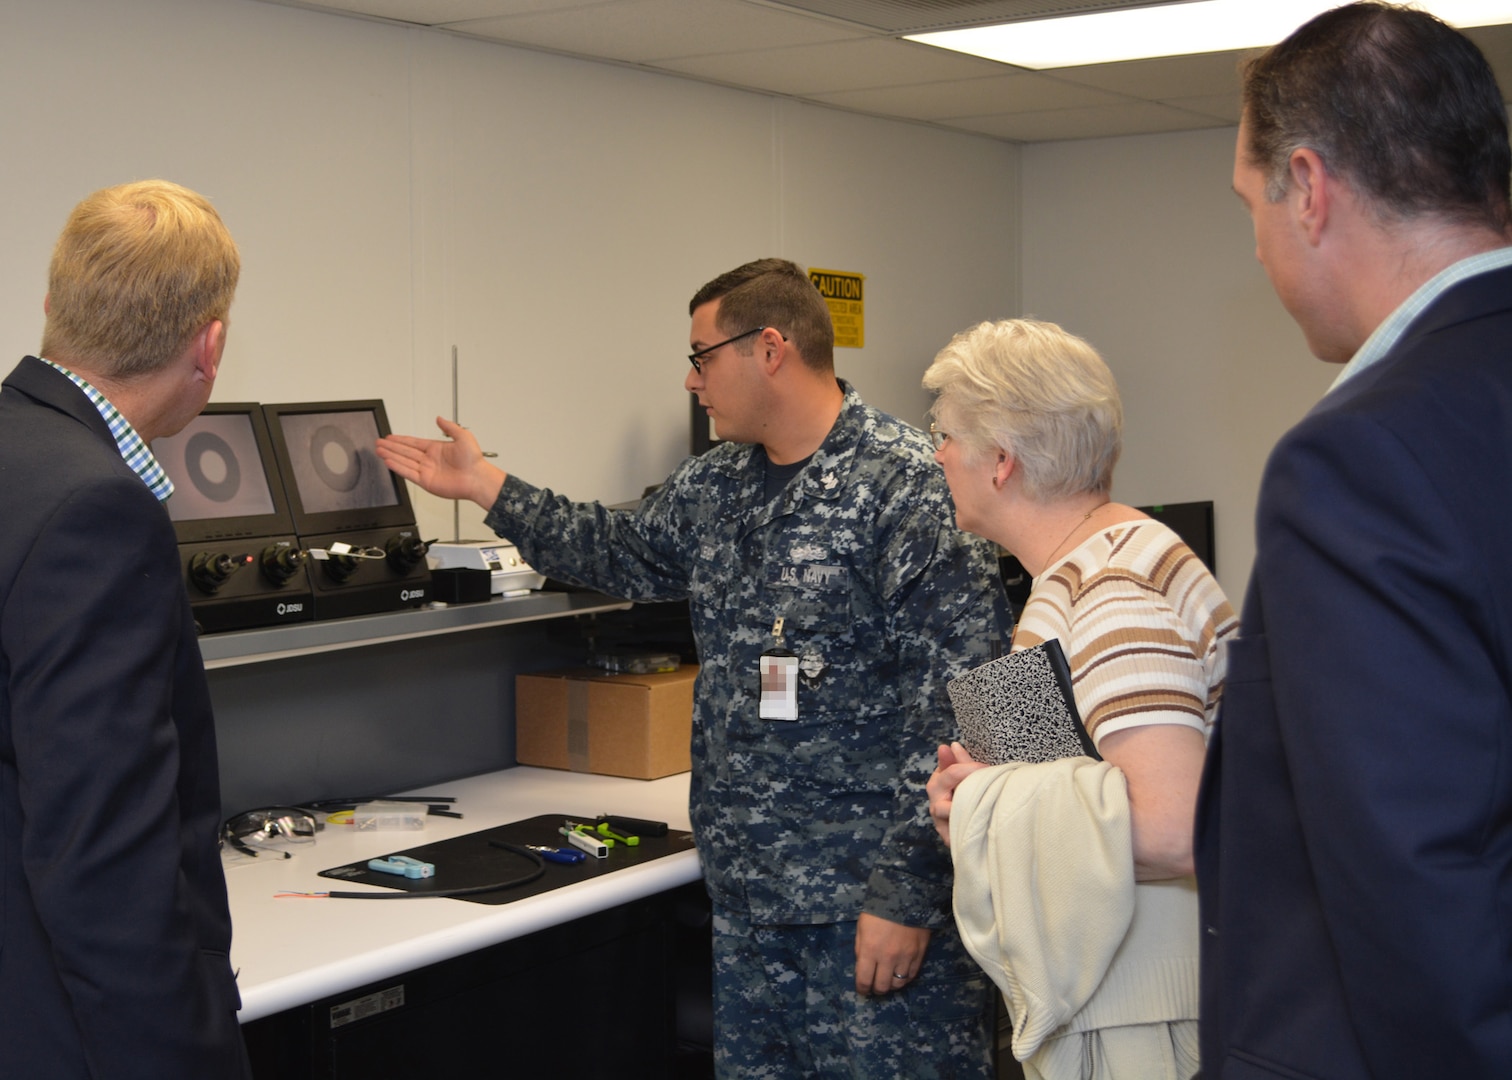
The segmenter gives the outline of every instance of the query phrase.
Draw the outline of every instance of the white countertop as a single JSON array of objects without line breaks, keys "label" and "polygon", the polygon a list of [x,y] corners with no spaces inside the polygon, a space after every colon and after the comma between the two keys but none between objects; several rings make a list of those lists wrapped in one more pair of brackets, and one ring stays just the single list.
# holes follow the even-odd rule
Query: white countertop
[{"label": "white countertop", "polygon": [[688,830],[688,773],[644,781],[519,766],[484,776],[428,786],[414,793],[457,796],[455,807],[465,818],[428,817],[423,832],[360,832],[327,825],[313,845],[298,846],[294,858],[229,866],[226,873],[233,923],[232,966],[238,971],[243,1023],[685,884],[700,878],[697,854],[690,850],[498,906],[445,898],[396,901],[296,898],[275,898],[276,893],[368,888],[317,876],[319,871],[360,859],[459,836],[547,813],[592,817],[606,813],[666,821],[675,830]]}]

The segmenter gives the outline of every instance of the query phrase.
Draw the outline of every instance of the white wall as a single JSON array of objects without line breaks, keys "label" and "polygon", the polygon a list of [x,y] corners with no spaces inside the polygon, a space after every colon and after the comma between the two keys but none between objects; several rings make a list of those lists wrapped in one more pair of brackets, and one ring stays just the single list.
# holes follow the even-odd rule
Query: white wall
[{"label": "white wall", "polygon": [[[934,350],[963,325],[1016,307],[1018,150],[1006,145],[618,68],[459,39],[451,35],[238,0],[52,0],[3,6],[0,23],[0,141],[6,160],[0,221],[7,257],[0,269],[0,319],[14,356],[37,349],[48,251],[70,207],[89,190],[130,179],[164,175],[210,195],[243,249],[243,274],[217,400],[293,401],[382,398],[396,430],[429,431],[433,415],[452,413],[451,347],[460,355],[461,417],[510,470],[578,498],[629,499],[668,472],[687,449],[686,300],[709,277],[765,254],[868,275],[867,347],[841,351],[836,366],[875,404],[916,421],[929,403],[917,383]],[[422,530],[450,536],[452,506],[415,492]],[[463,508],[463,533],[478,534],[481,511]]]},{"label": "white wall", "polygon": [[[917,381],[935,350],[956,330],[982,319],[1028,313],[1063,323],[1104,350],[1124,389],[1128,436],[1116,494],[1132,503],[1213,498],[1217,507],[1220,579],[1237,602],[1253,559],[1252,510],[1260,469],[1272,442],[1322,394],[1334,371],[1312,360],[1253,259],[1249,221],[1229,188],[1232,130],[1036,145],[1022,148],[614,67],[247,0],[53,0],[0,7],[0,142],[6,161],[0,204],[0,317],[13,357],[37,348],[49,248],[70,207],[91,189],[128,179],[165,175],[211,195],[240,243],[245,263],[218,400],[297,401],[381,397],[397,430],[426,430],[434,414],[451,414],[451,347],[461,354],[461,416],[512,471],[576,497],[623,501],[663,477],[685,450],[686,299],[709,276],[768,253],[867,275],[867,346],[838,352],[838,369],[878,405],[915,421],[929,404]],[[450,535],[451,505],[417,494],[421,525],[430,535]],[[477,534],[482,512],[464,509],[462,531]]]},{"label": "white wall", "polygon": [[1339,369],[1312,359],[1299,332],[1276,299],[1255,256],[1250,220],[1231,188],[1235,129],[1037,145],[1025,148],[1022,164],[1023,312],[1060,323],[1101,350],[1119,381],[1125,409],[1125,451],[1115,478],[1115,497],[1132,505],[1212,499],[1216,505],[1218,577],[1238,609],[1254,556],[1253,515],[1260,474],[1271,445],[1322,396]]}]

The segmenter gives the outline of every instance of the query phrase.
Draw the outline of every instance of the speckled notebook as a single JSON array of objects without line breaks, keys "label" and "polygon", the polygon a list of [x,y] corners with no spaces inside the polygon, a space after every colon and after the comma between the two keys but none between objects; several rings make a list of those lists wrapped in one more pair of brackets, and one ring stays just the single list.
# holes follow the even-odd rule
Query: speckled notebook
[{"label": "speckled notebook", "polygon": [[976,761],[992,764],[1016,761],[1035,763],[1082,755],[1101,760],[1080,718],[1075,703],[1069,666],[1058,640],[1051,639],[1036,646],[1011,653],[951,680],[947,687],[957,717],[962,744]]}]

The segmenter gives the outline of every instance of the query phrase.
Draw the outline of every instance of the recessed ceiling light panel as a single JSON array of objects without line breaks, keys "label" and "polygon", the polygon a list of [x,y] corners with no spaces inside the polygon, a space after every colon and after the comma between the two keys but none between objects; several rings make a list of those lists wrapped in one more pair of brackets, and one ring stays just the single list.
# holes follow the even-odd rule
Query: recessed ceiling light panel
[{"label": "recessed ceiling light panel", "polygon": [[1191,3],[1195,0],[769,0],[769,6],[788,8],[809,14],[831,17],[888,34],[901,35],[1028,20],[1034,20],[1163,4]]},{"label": "recessed ceiling light panel", "polygon": [[[1123,8],[1119,10],[930,33],[907,35],[909,39],[1014,65],[1039,70],[1128,60],[1260,48],[1276,43],[1314,16],[1339,5],[1337,0],[1193,0],[1183,3]],[[1415,5],[1459,27],[1512,23],[1512,0],[1426,0]]]}]

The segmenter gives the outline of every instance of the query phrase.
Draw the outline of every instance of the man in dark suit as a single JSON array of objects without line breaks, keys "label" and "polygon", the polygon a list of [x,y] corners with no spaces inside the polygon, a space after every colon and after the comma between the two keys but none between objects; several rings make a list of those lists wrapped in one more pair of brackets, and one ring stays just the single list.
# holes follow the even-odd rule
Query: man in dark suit
[{"label": "man in dark suit", "polygon": [[1202,1048],[1204,1077],[1512,1077],[1512,262],[1508,185],[1511,163],[1503,98],[1482,55],[1465,37],[1424,13],[1378,4],[1353,4],[1321,15],[1247,66],[1233,186],[1253,217],[1259,260],[1318,358],[1348,364],[1325,399],[1278,443],[1265,470],[1258,507],[1258,550],[1199,803],[1197,866],[1203,907]]},{"label": "man in dark suit", "polygon": [[146,444],[179,430],[204,407],[214,383],[239,270],[238,250],[207,200],[174,184],[150,181],[98,191],[75,208],[53,253],[41,359],[25,357],[0,387],[0,847],[0,1074],[22,1078],[218,1078],[246,1076],[248,1069],[235,1014],[239,1004],[229,960],[230,920],[217,844],[220,805],[212,709],[169,518],[159,501],[172,491]]}]

